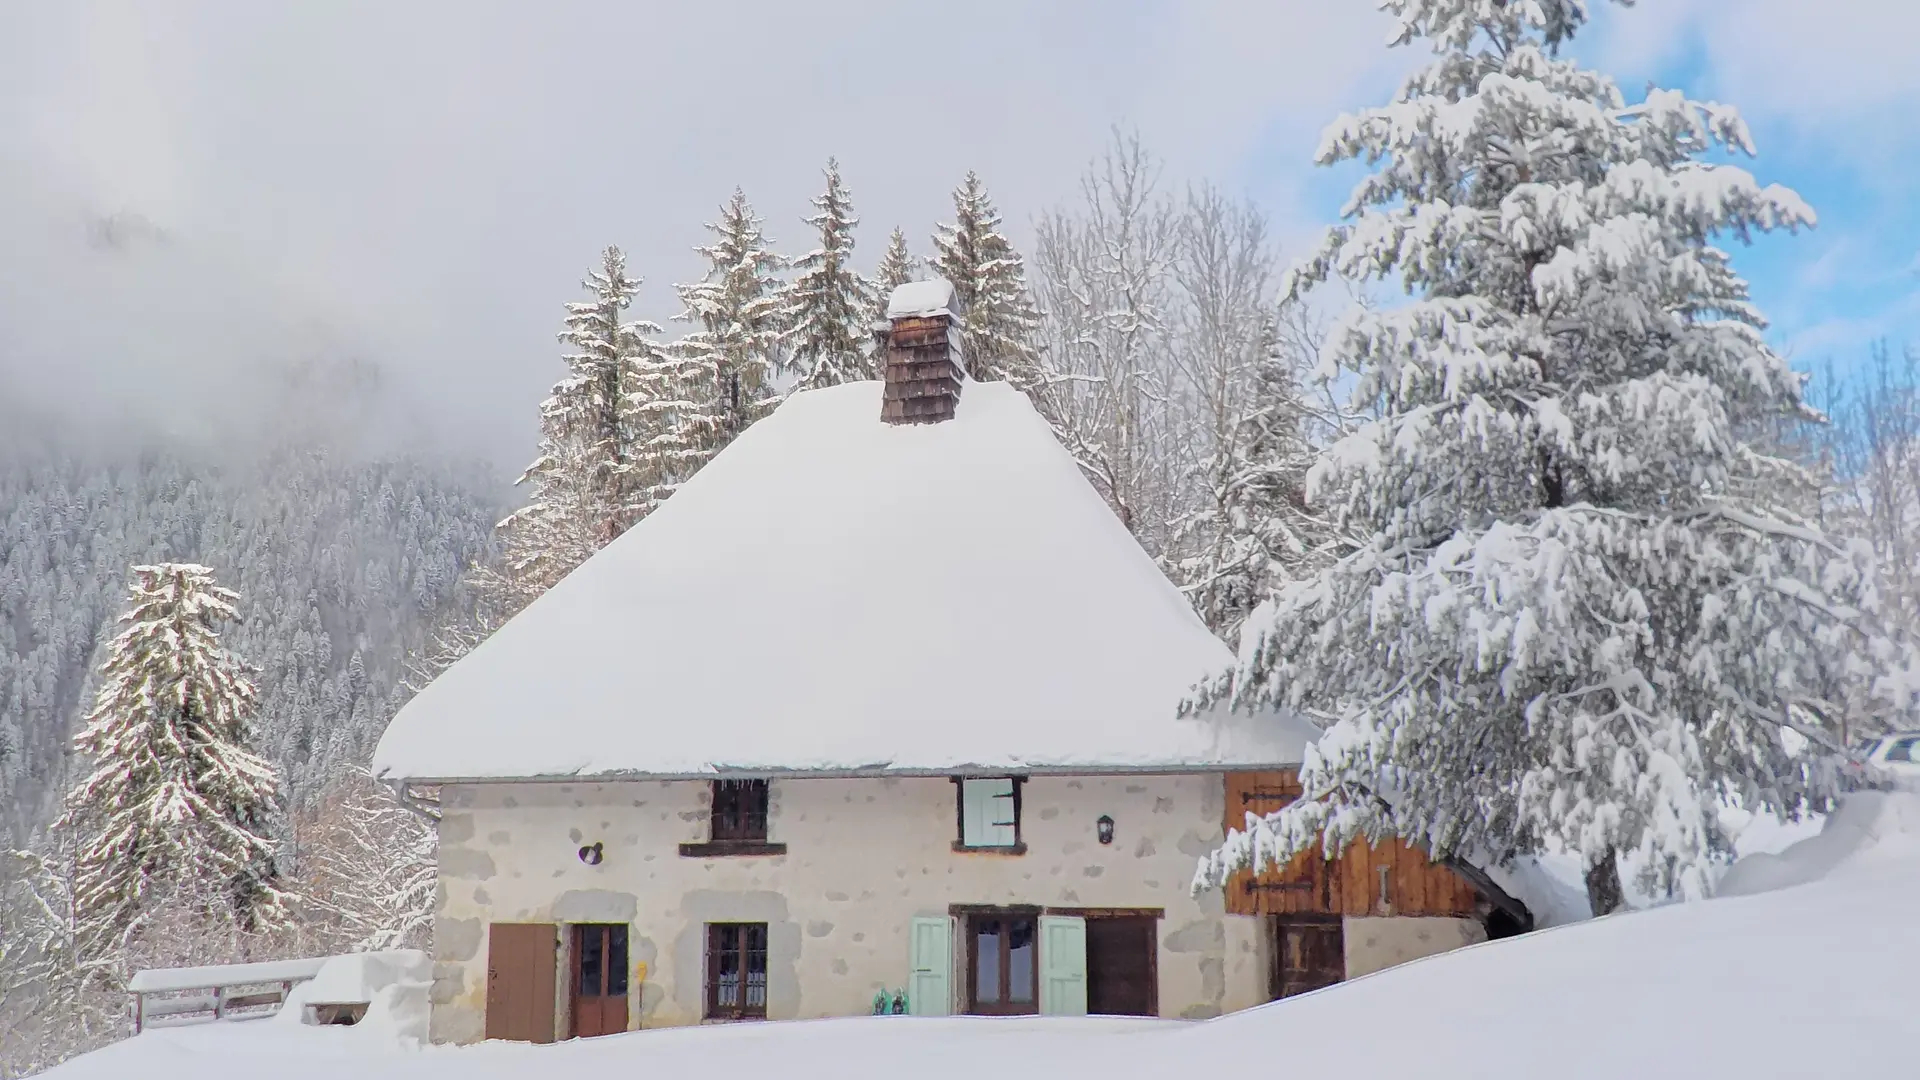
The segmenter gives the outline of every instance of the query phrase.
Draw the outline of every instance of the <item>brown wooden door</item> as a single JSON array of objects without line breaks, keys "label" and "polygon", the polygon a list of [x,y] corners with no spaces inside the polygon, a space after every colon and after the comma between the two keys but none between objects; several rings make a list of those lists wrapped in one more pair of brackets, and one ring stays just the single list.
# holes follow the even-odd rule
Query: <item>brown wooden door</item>
[{"label": "brown wooden door", "polygon": [[544,1043],[554,1042],[555,1025],[557,926],[543,923],[495,923],[489,925],[485,1038]]},{"label": "brown wooden door", "polygon": [[1343,925],[1339,919],[1308,920],[1279,917],[1273,921],[1273,966],[1271,974],[1271,996],[1276,999],[1298,995],[1343,981],[1345,971]]},{"label": "brown wooden door", "polygon": [[1156,920],[1150,916],[1087,917],[1086,922],[1086,962],[1088,1010],[1091,1015],[1157,1016]]},{"label": "brown wooden door", "polygon": [[572,927],[570,1037],[588,1037],[625,1032],[628,1026],[628,927],[624,924],[579,924]]}]

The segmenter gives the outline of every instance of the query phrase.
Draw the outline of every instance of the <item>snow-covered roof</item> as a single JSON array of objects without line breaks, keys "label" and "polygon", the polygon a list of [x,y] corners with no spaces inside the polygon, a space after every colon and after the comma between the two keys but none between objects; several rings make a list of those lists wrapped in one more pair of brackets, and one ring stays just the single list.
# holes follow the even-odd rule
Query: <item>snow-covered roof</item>
[{"label": "snow-covered roof", "polygon": [[937,278],[906,282],[896,287],[889,296],[886,318],[923,317],[952,314],[955,302],[953,286],[945,278]]},{"label": "snow-covered roof", "polygon": [[192,967],[147,969],[135,973],[127,982],[126,990],[136,993],[149,993],[203,989],[219,986],[232,986],[305,980],[315,977],[326,962],[325,957]]},{"label": "snow-covered roof", "polygon": [[1177,719],[1177,706],[1195,681],[1228,667],[1233,659],[1086,482],[1024,395],[1000,383],[969,384],[951,422],[893,426],[880,422],[880,383],[866,381],[798,394],[747,431],[661,507],[542,596],[411,700],[393,720],[374,754],[376,772],[417,780],[600,776],[687,777],[728,770],[835,774],[1167,770],[1294,765],[1315,729],[1292,717]]}]

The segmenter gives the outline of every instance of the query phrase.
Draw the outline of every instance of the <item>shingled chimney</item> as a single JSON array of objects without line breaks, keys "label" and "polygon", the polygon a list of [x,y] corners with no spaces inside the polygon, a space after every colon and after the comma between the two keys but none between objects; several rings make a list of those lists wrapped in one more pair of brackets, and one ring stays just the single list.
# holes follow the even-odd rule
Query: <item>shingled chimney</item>
[{"label": "shingled chimney", "polygon": [[954,418],[964,378],[960,349],[962,325],[958,300],[950,283],[942,279],[903,283],[892,292],[888,303],[884,360],[882,420],[887,423],[936,423]]}]

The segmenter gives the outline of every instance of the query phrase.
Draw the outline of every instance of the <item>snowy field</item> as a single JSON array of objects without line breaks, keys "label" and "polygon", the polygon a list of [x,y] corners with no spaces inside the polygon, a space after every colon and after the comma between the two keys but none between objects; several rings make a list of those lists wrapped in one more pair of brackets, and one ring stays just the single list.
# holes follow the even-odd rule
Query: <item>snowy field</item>
[{"label": "snowy field", "polygon": [[1705,1078],[1908,1077],[1920,1075],[1920,794],[1856,796],[1821,832],[1775,855],[1750,857],[1728,874],[1723,898],[1618,916],[1462,950],[1211,1022],[887,1017],[650,1031],[546,1046],[413,1047],[397,1034],[407,1025],[384,1013],[355,1028],[304,1028],[289,1011],[271,1019],[157,1029],[46,1073],[57,1080],[471,1080],[612,1072],[648,1076],[776,1075],[805,1080],[975,1079],[985,1067],[1004,1077],[1233,1075],[1265,1060],[1276,1074],[1331,1075],[1360,1066],[1369,1076],[1456,1080],[1511,1076],[1582,1080],[1632,1076]]}]

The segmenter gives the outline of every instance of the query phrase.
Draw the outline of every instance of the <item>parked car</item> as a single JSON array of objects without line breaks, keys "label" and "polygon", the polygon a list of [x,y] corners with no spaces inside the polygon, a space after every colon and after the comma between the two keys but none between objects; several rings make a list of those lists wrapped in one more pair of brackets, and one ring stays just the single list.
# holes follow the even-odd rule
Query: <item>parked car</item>
[{"label": "parked car", "polygon": [[1855,779],[1870,783],[1883,777],[1910,782],[1920,781],[1920,731],[1900,731],[1857,741],[1849,750],[1848,772]]}]

